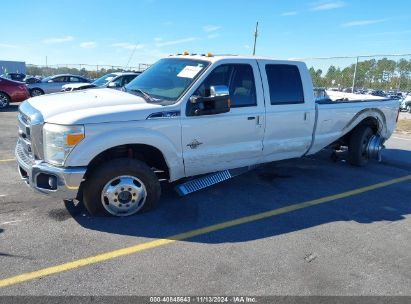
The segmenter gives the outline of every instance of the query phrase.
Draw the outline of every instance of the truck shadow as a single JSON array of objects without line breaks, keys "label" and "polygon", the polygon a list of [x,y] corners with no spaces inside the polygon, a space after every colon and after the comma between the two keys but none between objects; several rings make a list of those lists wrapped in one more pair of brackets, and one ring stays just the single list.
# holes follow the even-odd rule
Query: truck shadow
[{"label": "truck shadow", "polygon": [[18,106],[19,108],[20,103],[12,103],[14,104],[10,104],[9,107],[0,110],[0,113],[5,112],[17,112],[18,110]]},{"label": "truck shadow", "polygon": [[[369,166],[372,168],[350,168],[343,161],[333,165],[329,160],[305,159],[270,164],[233,179],[185,197],[179,197],[170,185],[163,187],[163,198],[155,211],[124,218],[84,216],[84,207],[80,204],[75,205],[71,202],[65,202],[67,210],[83,228],[114,234],[151,238],[170,238],[177,234],[284,207],[374,184],[383,181],[381,175],[374,177],[374,173],[380,171],[383,166],[376,164]],[[410,185],[407,182],[329,202],[264,219],[243,224],[192,238],[186,241],[207,243],[242,242],[276,236],[325,224],[341,221],[353,221],[363,224],[384,221],[392,222],[402,220],[411,213],[411,205],[409,199],[411,192]],[[396,176],[408,175],[402,169]]]}]

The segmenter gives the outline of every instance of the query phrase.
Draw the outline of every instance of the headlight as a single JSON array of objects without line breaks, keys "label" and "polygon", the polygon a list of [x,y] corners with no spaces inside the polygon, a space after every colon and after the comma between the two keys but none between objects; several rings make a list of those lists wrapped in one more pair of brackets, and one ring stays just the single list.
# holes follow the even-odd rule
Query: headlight
[{"label": "headlight", "polygon": [[55,165],[62,166],[67,157],[72,150],[84,137],[84,126],[80,125],[76,125],[68,126],[53,124],[46,123],[43,128],[44,157],[46,162],[50,163]]}]

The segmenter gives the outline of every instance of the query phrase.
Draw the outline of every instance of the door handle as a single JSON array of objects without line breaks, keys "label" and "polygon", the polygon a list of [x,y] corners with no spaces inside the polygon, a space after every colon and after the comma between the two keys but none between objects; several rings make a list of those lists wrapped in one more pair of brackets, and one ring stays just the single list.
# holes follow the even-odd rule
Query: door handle
[{"label": "door handle", "polygon": [[248,117],[247,120],[254,120],[256,118],[254,117]]},{"label": "door handle", "polygon": [[262,125],[262,119],[260,115],[258,115],[257,118],[257,123],[256,121],[257,126],[261,127]]}]

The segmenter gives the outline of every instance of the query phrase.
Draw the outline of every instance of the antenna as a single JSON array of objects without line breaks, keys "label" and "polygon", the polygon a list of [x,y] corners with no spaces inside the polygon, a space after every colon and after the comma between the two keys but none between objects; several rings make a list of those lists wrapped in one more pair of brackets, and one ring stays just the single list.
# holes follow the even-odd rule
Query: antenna
[{"label": "antenna", "polygon": [[132,59],[137,48],[138,44],[136,44],[133,49],[128,60],[126,65],[124,69],[125,70],[127,69],[130,63],[131,59]]},{"label": "antenna", "polygon": [[254,36],[254,43],[253,52],[253,56],[255,56],[256,47],[258,32],[258,26],[259,24],[257,20]]}]

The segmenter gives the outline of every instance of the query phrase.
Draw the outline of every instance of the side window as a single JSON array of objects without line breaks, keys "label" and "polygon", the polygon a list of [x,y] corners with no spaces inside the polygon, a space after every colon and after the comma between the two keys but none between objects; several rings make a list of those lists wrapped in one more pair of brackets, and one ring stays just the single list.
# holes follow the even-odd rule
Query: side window
[{"label": "side window", "polygon": [[231,108],[253,106],[257,105],[255,84],[253,70],[251,66],[247,64],[228,64],[219,66],[212,71],[207,77],[204,82],[200,85],[195,94],[206,97],[210,95],[209,87],[216,85],[226,85],[229,89],[231,104]]},{"label": "side window", "polygon": [[65,77],[63,76],[58,76],[60,77],[56,77],[52,79],[54,83],[55,82],[56,83],[61,82],[65,82]]},{"label": "side window", "polygon": [[121,85],[124,86],[126,85],[133,80],[136,76],[134,75],[127,75],[123,77],[123,80]]},{"label": "side window", "polygon": [[122,86],[122,82],[124,78],[124,76],[120,76],[118,77],[114,80],[110,82],[112,82],[116,84],[116,87],[120,87]]},{"label": "side window", "polygon": [[245,65],[236,65],[233,72],[231,83],[229,89],[230,93],[231,105],[232,107],[236,107],[257,106],[256,91],[254,79],[253,70],[251,66],[243,64]]},{"label": "side window", "polygon": [[300,74],[297,66],[293,65],[271,64],[273,65],[266,65],[266,72],[269,86],[270,96],[270,101],[272,105],[285,104],[295,104],[304,103],[304,96],[302,83]]},{"label": "side window", "polygon": [[81,82],[80,78],[76,77],[70,76],[69,82]]}]

